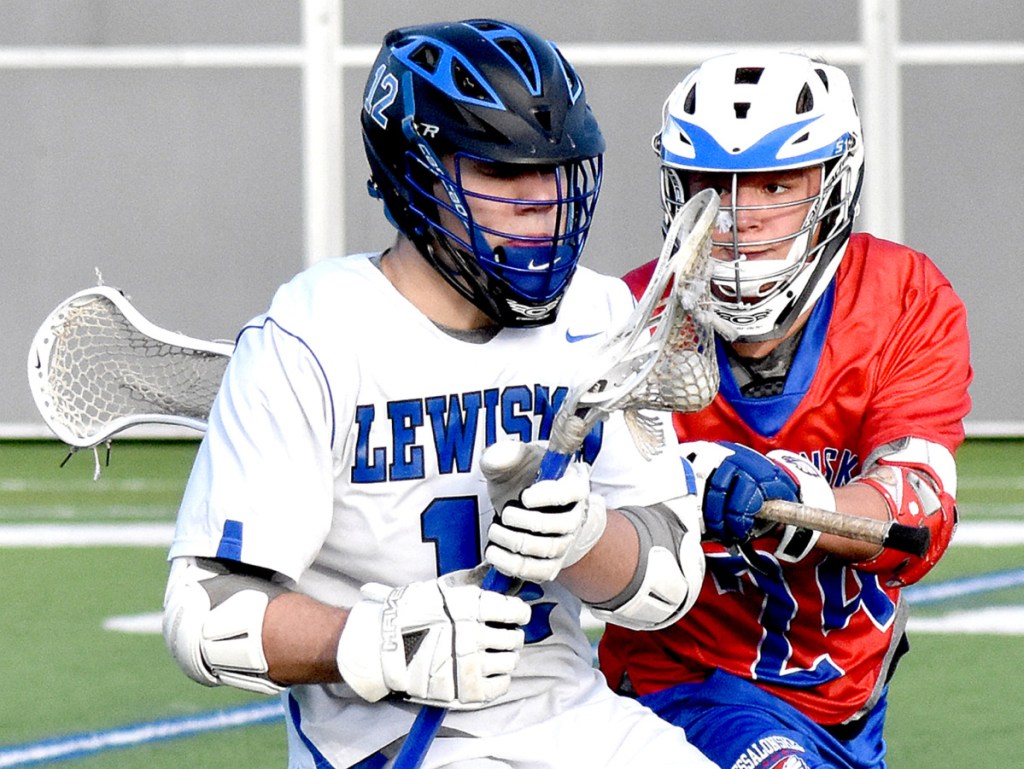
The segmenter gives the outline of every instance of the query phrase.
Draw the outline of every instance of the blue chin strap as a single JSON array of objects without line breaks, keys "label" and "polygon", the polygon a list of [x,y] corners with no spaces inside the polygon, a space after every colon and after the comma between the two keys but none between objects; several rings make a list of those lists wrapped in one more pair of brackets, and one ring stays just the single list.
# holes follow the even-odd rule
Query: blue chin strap
[{"label": "blue chin strap", "polygon": [[473,249],[483,270],[496,279],[504,283],[523,299],[532,303],[543,304],[560,296],[571,278],[579,259],[578,249],[568,243],[557,244],[502,246],[492,249],[478,229],[473,236]]}]

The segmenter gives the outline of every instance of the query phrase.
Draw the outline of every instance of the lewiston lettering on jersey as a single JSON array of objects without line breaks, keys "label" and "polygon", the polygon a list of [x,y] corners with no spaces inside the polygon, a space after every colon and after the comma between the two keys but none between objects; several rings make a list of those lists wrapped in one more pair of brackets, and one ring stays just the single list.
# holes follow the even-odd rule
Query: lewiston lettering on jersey
[{"label": "lewiston lettering on jersey", "polygon": [[[928,258],[903,247],[855,233],[834,282],[812,312],[781,395],[758,399],[743,398],[720,349],[721,389],[713,404],[699,413],[674,416],[676,430],[682,440],[725,440],[745,444],[763,453],[779,447],[800,453],[814,463],[834,486],[843,486],[861,472],[861,464],[874,448],[908,435],[930,440],[954,452],[963,439],[962,420],[970,407],[966,389],[971,377],[964,305]],[[674,627],[650,633],[633,633],[609,626],[601,642],[601,666],[614,687],[626,675],[641,695],[680,683],[700,681],[716,668],[751,681],[823,724],[837,724],[851,718],[878,696],[905,625],[905,608],[898,589],[868,565],[847,563],[815,552],[797,564],[781,564],[774,554],[777,538],[754,539],[755,565],[715,543],[704,543],[709,573],[695,607]],[[645,285],[648,273],[626,276],[635,293]]]},{"label": "lewiston lettering on jersey", "polygon": [[[525,442],[549,439],[555,414],[569,390],[565,387],[549,388],[541,385],[509,387],[441,396],[390,401],[384,406],[390,440],[385,446],[372,444],[370,437],[379,410],[372,404],[358,405],[355,410],[358,437],[351,477],[353,483],[378,483],[386,481],[419,480],[425,477],[424,451],[430,448],[436,455],[438,472],[442,474],[470,472],[482,432],[484,444],[490,446],[501,436],[514,436]],[[602,424],[598,424],[585,441],[581,454],[584,461],[592,464],[600,448]],[[535,436],[533,416],[539,418],[539,428]]]}]

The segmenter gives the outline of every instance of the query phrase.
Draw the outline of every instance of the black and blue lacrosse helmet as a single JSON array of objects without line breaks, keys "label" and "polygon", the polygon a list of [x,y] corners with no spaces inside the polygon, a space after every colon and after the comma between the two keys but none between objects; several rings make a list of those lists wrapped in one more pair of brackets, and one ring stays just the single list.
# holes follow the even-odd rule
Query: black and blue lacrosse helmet
[{"label": "black and blue lacrosse helmet", "polygon": [[[605,142],[587,101],[581,79],[554,45],[521,26],[494,20],[479,19],[400,28],[387,33],[366,85],[361,118],[364,144],[371,171],[370,193],[383,200],[387,216],[453,287],[501,326],[537,326],[552,322],[582,254],[600,188]],[[551,235],[528,237],[488,229],[473,220],[473,194],[461,184],[460,163],[467,161],[501,166],[552,169],[558,174],[557,195],[557,222]],[[442,209],[461,222],[460,232],[442,224]],[[485,232],[518,243],[490,248]],[[530,204],[531,200],[497,199],[512,204]],[[444,158],[452,158],[454,174],[445,168]]]}]

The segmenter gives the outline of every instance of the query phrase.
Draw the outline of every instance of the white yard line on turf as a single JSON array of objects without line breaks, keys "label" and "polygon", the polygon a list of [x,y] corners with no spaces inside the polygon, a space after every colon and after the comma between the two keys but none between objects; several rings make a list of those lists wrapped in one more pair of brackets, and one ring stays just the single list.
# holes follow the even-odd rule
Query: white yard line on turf
[{"label": "white yard line on turf", "polygon": [[0,525],[0,547],[63,547],[86,546],[158,546],[165,547],[170,544],[174,529],[174,524],[124,522],[120,523],[66,524],[10,524]]},{"label": "white yard line on turf", "polygon": [[1024,635],[1024,606],[1004,606],[951,612],[940,616],[932,617],[909,617],[908,630],[912,633],[965,634],[1011,635]]},{"label": "white yard line on turf", "polygon": [[[127,523],[0,524],[0,547],[58,547],[81,546],[165,546],[170,544],[174,528],[174,524],[148,523]],[[1009,546],[1024,545],[1024,521],[973,521],[961,523],[951,545],[988,546]]]},{"label": "white yard line on turf", "polygon": [[952,545],[992,547],[1001,546],[1012,546],[1024,544],[1024,521],[994,521],[973,521],[960,523],[952,541]]}]

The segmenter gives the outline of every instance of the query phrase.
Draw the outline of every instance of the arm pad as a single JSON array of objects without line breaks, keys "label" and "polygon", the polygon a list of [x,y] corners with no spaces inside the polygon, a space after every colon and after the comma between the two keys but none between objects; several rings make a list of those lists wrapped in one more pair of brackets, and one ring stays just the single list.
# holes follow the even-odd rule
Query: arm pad
[{"label": "arm pad", "polygon": [[607,601],[590,605],[594,616],[604,621],[636,630],[655,630],[671,625],[688,611],[697,600],[704,575],[705,563],[700,541],[700,515],[696,496],[691,495],[646,507],[624,507],[620,511],[634,525],[640,540],[639,564],[631,582],[619,595]]},{"label": "arm pad", "polygon": [[189,677],[206,686],[228,685],[265,694],[275,694],[283,689],[268,678],[268,667],[262,645],[262,625],[266,608],[272,598],[286,591],[283,587],[255,574],[233,573],[224,562],[203,558],[180,557],[173,559],[164,601],[163,632],[166,644],[176,662]]},{"label": "arm pad", "polygon": [[876,449],[867,459],[862,475],[852,482],[867,484],[882,494],[888,506],[891,520],[899,524],[928,528],[930,532],[930,547],[922,558],[886,548],[878,556],[857,565],[861,570],[885,575],[886,583],[892,585],[908,585],[919,581],[939,560],[948,546],[956,529],[957,513],[954,496],[956,488],[956,466],[952,454],[942,446],[917,438],[903,438]]}]

